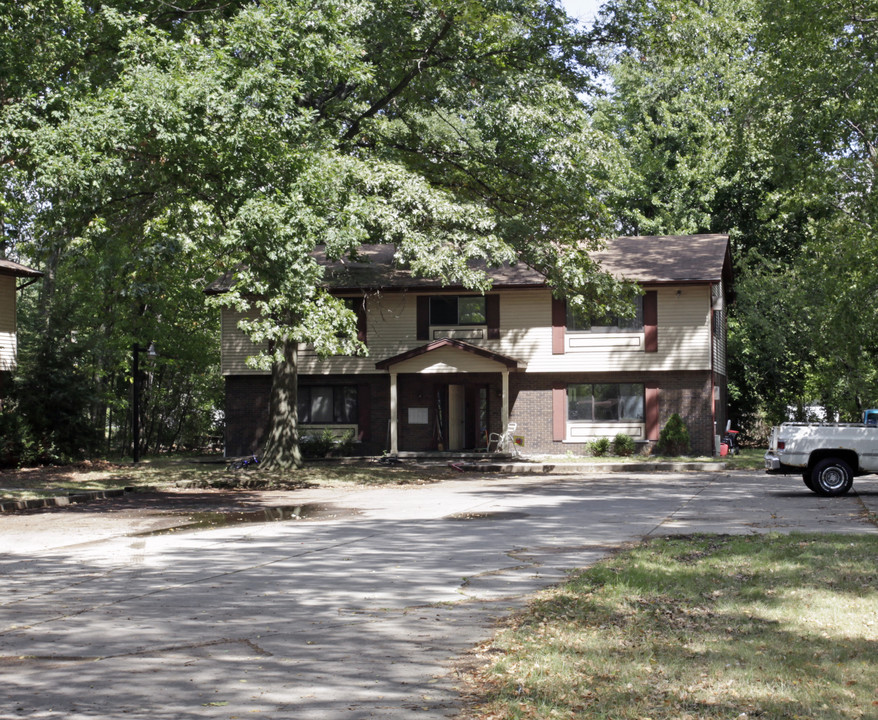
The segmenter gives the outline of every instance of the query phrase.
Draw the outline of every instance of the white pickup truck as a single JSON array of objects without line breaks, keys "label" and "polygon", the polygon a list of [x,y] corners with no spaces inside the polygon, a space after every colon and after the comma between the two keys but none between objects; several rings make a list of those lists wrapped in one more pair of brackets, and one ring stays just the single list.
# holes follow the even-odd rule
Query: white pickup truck
[{"label": "white pickup truck", "polygon": [[796,473],[801,474],[807,487],[817,494],[828,496],[843,495],[850,490],[855,476],[878,472],[878,428],[867,413],[864,423],[784,423],[772,429],[769,448],[765,455],[765,468],[768,473]]}]

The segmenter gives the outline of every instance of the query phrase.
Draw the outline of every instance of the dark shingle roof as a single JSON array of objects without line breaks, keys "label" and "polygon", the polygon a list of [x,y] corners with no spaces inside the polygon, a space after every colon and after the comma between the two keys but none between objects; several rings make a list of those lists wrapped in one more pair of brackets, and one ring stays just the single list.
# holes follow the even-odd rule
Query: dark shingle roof
[{"label": "dark shingle roof", "polygon": [[[329,286],[338,289],[383,288],[428,288],[435,289],[454,286],[445,285],[439,280],[431,278],[413,276],[409,269],[395,260],[396,247],[392,245],[365,245],[359,253],[360,257],[356,262],[346,259],[338,261],[327,261],[325,257],[318,253],[318,261],[327,268],[326,275]],[[544,276],[521,263],[513,265],[506,264],[497,268],[487,268],[484,262],[473,261],[470,266],[485,270],[492,280],[495,287],[514,286],[542,286],[545,282]]]},{"label": "dark shingle roof", "polygon": [[608,272],[619,278],[644,283],[699,282],[716,282],[722,279],[729,269],[726,265],[728,258],[728,234],[702,234],[696,235],[637,236],[618,237],[608,241],[606,249],[598,252],[594,256]]},{"label": "dark shingle roof", "polygon": [[[709,235],[641,236],[618,237],[606,241],[606,248],[594,254],[604,269],[618,278],[642,283],[717,282],[728,272],[728,235],[713,234]],[[314,252],[317,261],[326,267],[327,285],[336,290],[386,289],[434,289],[451,287],[435,279],[414,277],[408,268],[396,262],[394,244],[363,245],[357,261],[346,260],[328,261],[320,250]],[[523,263],[485,269],[495,288],[545,286],[545,277]],[[204,292],[218,294],[229,290],[235,274],[231,270],[210,284]]]},{"label": "dark shingle roof", "polygon": [[10,275],[18,277],[41,277],[44,273],[9,260],[4,259],[0,259],[0,274],[5,275]]}]

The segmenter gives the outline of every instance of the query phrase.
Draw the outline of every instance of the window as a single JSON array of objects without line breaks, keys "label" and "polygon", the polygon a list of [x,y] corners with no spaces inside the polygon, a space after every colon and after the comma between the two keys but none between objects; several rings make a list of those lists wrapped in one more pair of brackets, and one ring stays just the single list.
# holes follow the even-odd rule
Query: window
[{"label": "window", "polygon": [[356,424],[358,419],[357,404],[357,387],[353,385],[332,385],[328,386],[300,386],[298,390],[298,419],[300,424]]},{"label": "window", "polygon": [[567,308],[566,325],[568,331],[609,332],[636,332],[643,329],[643,296],[638,296],[635,300],[635,317],[629,318],[609,317],[605,318],[591,317],[582,317],[575,314],[568,304]]},{"label": "window", "polygon": [[644,385],[639,383],[568,384],[567,391],[568,421],[603,422],[631,421],[644,422]]},{"label": "window", "polygon": [[444,326],[459,325],[485,325],[487,321],[485,296],[436,296],[429,299],[430,325],[440,325]]}]

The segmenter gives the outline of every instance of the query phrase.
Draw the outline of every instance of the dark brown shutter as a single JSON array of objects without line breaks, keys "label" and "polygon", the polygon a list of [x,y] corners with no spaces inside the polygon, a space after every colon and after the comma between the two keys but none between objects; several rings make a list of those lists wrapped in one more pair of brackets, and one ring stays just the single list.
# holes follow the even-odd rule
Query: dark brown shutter
[{"label": "dark brown shutter", "polygon": [[357,339],[364,344],[367,343],[367,326],[366,303],[366,299],[364,298],[355,300],[354,306],[357,322]]},{"label": "dark brown shutter", "polygon": [[658,348],[657,327],[657,291],[647,291],[643,298],[644,343],[644,350],[647,352],[657,352]]},{"label": "dark brown shutter", "polygon": [[566,314],[566,300],[552,297],[552,350],[553,354],[564,354],[565,350]]},{"label": "dark brown shutter", "polygon": [[652,441],[658,441],[660,432],[659,407],[659,388],[657,383],[647,383],[645,386],[645,427],[646,439]]},{"label": "dark brown shutter", "polygon": [[357,399],[359,440],[366,441],[371,440],[371,385],[362,382],[358,387]]},{"label": "dark brown shutter", "polygon": [[417,296],[417,333],[416,338],[419,340],[429,340],[429,296]]},{"label": "dark brown shutter", "polygon": [[500,339],[500,295],[487,295],[485,298],[486,322],[487,326],[487,339]]},{"label": "dark brown shutter", "polygon": [[558,386],[552,388],[552,401],[553,411],[552,415],[553,429],[553,441],[564,441],[566,437],[567,407],[567,394],[565,386]]}]

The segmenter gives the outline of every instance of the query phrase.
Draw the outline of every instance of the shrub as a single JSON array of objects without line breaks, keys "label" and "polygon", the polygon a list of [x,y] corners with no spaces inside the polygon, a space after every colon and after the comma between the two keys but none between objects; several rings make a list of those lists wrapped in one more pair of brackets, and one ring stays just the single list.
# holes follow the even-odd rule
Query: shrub
[{"label": "shrub", "polygon": [[662,430],[656,447],[658,454],[670,456],[685,455],[691,453],[691,446],[689,434],[686,424],[678,413],[674,413],[668,420],[665,426]]},{"label": "shrub", "polygon": [[588,444],[588,449],[591,454],[596,457],[603,457],[609,452],[610,446],[610,442],[609,438],[604,437],[602,438],[598,438]]},{"label": "shrub", "polygon": [[322,458],[330,456],[344,456],[352,454],[354,441],[354,433],[348,430],[344,435],[337,437],[329,428],[325,428],[319,435],[306,435],[300,438],[300,448],[303,458],[309,459]]},{"label": "shrub", "polygon": [[309,459],[322,458],[326,457],[335,448],[335,438],[331,430],[325,428],[320,434],[314,435],[305,435],[300,438],[300,450],[303,458]]},{"label": "shrub", "polygon": [[353,454],[355,437],[353,431],[348,430],[340,437],[336,439],[333,454],[341,456],[349,456]]},{"label": "shrub", "polygon": [[612,441],[612,451],[614,455],[621,456],[630,456],[634,454],[636,448],[634,439],[630,435],[623,433],[618,433]]},{"label": "shrub", "polygon": [[6,406],[0,412],[0,468],[7,468],[59,463],[63,463],[69,459],[58,452],[51,438],[38,438],[23,416],[19,414],[14,403],[7,401]]}]

